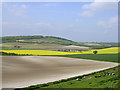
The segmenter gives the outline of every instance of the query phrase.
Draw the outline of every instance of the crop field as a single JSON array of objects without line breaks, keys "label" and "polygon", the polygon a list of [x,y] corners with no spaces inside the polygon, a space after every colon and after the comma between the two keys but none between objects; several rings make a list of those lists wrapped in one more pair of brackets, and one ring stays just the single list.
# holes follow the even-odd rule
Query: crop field
[{"label": "crop field", "polygon": [[[119,81],[118,74],[118,67],[115,67],[110,69],[98,72],[92,73],[93,74],[88,74],[81,76],[79,76],[71,78],[61,80],[53,82],[52,82],[41,84],[38,83],[38,85],[36,84],[37,85],[26,87],[28,88],[18,89],[19,90],[25,90],[30,89],[39,90],[41,88],[118,88],[118,79]],[[55,56],[58,56],[62,58],[63,57],[77,58],[81,59],[81,58],[85,59],[89,59],[101,61],[114,62],[118,63],[118,48],[120,47],[111,47],[113,48],[100,49],[96,49],[85,51],[79,52],[81,51],[71,52],[62,52],[58,51],[42,50],[2,50],[2,52],[6,52],[9,56],[9,53],[15,53],[17,55],[31,55],[30,57],[32,57],[32,55],[37,55],[40,57],[43,55],[50,56],[54,56],[54,58],[59,58]],[[93,54],[93,50],[94,52],[95,50],[99,52],[97,54]],[[116,75],[109,75],[105,73],[110,73],[110,74],[114,73]],[[96,76],[101,76],[98,78],[96,78]],[[66,61],[66,59],[62,59],[62,60]],[[37,56],[33,56],[34,58],[37,57]],[[35,62],[36,60],[37,59],[33,60]],[[26,57],[28,56],[24,56],[22,57]],[[40,54],[41,56],[39,56]],[[12,60],[14,60],[13,58]],[[28,60],[30,60],[29,58]],[[40,64],[39,66],[41,66]],[[28,65],[28,62],[27,63]]]},{"label": "crop field", "polygon": [[[5,50],[18,50],[16,49],[23,50],[34,50],[47,49],[51,49],[58,48],[59,50],[59,48],[64,46],[65,45],[55,44],[45,44],[31,43],[19,43],[13,42],[15,43],[3,43],[2,45],[2,49]],[[18,48],[17,48],[13,46],[17,46],[18,45],[22,47]]]},{"label": "crop field", "polygon": [[[59,90],[60,88],[60,90],[63,89],[74,88],[72,89],[77,88],[100,88],[111,89],[115,88],[116,89],[120,88],[119,77],[119,72],[120,74],[119,67],[119,66],[105,70],[97,72],[91,73],[92,74],[87,74],[82,76],[72,77],[73,78],[64,79],[57,81],[41,84],[31,86],[24,88],[18,89],[18,88],[15,90],[26,90],[30,89],[39,90],[41,88],[50,88],[48,89],[52,88],[51,89],[55,88]],[[118,60],[118,54],[97,54],[99,55],[85,54],[87,55],[81,54],[82,55],[78,54],[80,55],[63,55],[64,57],[77,58],[84,58],[104,61],[111,62],[116,62],[117,64]],[[115,75],[111,75],[112,72]],[[96,76],[99,76],[97,79]]]},{"label": "crop field", "polygon": [[98,51],[98,54],[114,54],[119,53],[119,51],[120,47],[114,47],[110,48],[100,49],[94,49],[87,51],[83,51],[82,54],[93,54],[93,51]]},{"label": "crop field", "polygon": [[[51,89],[55,88],[59,90],[61,87],[61,90],[64,88],[64,89],[66,88],[66,90],[67,90],[67,88],[85,88],[83,89],[90,88],[106,88],[103,90],[108,89],[106,90],[114,88],[118,89],[119,87],[120,89],[119,80],[119,75],[118,77],[119,73],[118,70],[119,66],[105,70],[97,72],[96,72],[89,74],[81,76],[79,76],[71,78],[61,80],[53,82],[50,82],[48,83],[35,85],[24,88],[18,89],[18,88],[15,90],[26,90],[30,89],[39,90],[41,88],[51,88]],[[115,75],[111,75],[112,72]],[[98,76],[100,77],[97,77]]]},{"label": "crop field", "polygon": [[[61,55],[61,57],[66,57],[73,58],[86,59],[96,60],[110,62],[114,62],[118,63],[118,59],[119,57],[117,56],[120,56],[119,54],[95,54],[97,55],[89,54],[78,54],[74,55]],[[59,55],[58,54],[58,56],[59,56]]]},{"label": "crop field", "polygon": [[3,81],[3,88],[11,88],[9,87],[18,88],[27,87],[33,85],[42,84],[47,82],[51,82],[60,80],[64,78],[65,79],[72,77],[79,76],[86,74],[93,73],[91,72],[96,72],[102,70],[114,67],[118,65],[117,63],[108,62],[104,62],[91,60],[84,59],[68,58],[64,57],[46,56],[2,56],[2,63],[3,69],[2,67]]},{"label": "crop field", "polygon": [[79,52],[62,52],[58,51],[44,50],[2,50],[2,52],[10,53],[14,53],[20,55],[66,55],[75,54],[79,54]]},{"label": "crop field", "polygon": [[62,52],[58,51],[44,50],[2,50],[2,52],[10,53],[14,53],[20,55],[66,55],[79,54],[93,54],[93,51],[98,51],[97,55],[98,54],[115,54],[119,53],[118,50],[118,48],[120,49],[119,47],[113,47],[112,48],[98,49],[94,49],[86,51],[78,52],[80,51],[70,52]]}]

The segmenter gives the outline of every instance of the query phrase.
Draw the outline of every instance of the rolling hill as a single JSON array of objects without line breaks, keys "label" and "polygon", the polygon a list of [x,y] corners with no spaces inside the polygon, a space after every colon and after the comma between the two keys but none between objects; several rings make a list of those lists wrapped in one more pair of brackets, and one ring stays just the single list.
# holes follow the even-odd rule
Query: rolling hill
[{"label": "rolling hill", "polygon": [[86,47],[84,48],[88,47],[87,48],[99,49],[112,47],[116,47],[117,45],[117,43],[96,43],[98,42],[94,43],[90,43],[82,42],[81,43],[70,40],[64,38],[51,36],[8,36],[4,37],[0,37],[1,40],[2,38],[2,49],[7,50],[12,50],[10,49],[14,50],[19,48],[15,48],[19,46],[21,47],[18,49],[34,49],[34,50],[38,49],[36,50],[41,49],[56,49],[56,48],[58,49],[62,47],[63,48],[69,48],[64,46],[68,46],[72,47],[69,45],[79,46],[83,48]]},{"label": "rolling hill", "polygon": [[78,44],[78,43],[71,40],[66,39],[58,37],[48,36],[10,36],[6,37],[2,37],[2,39],[3,43],[7,43],[10,42],[8,43],[13,42],[27,43],[39,43],[42,44],[40,43],[44,44],[42,43],[47,44],[45,43],[50,44],[60,44],[67,45]]}]

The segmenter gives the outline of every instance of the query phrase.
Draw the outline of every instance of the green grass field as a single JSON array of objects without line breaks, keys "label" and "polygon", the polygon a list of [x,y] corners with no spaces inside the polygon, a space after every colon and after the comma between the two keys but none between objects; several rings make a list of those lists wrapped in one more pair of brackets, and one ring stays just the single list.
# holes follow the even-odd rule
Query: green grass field
[{"label": "green grass field", "polygon": [[118,62],[118,56],[120,55],[116,54],[78,54],[76,55],[59,55],[62,57],[66,57],[75,58],[86,59],[97,60],[101,61],[114,62]]}]

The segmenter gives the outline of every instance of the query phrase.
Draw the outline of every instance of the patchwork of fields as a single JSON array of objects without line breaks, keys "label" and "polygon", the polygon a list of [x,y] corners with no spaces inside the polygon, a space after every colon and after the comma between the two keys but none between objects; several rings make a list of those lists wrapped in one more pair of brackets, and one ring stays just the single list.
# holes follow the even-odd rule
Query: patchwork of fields
[{"label": "patchwork of fields", "polygon": [[62,52],[58,51],[44,50],[2,50],[2,52],[10,53],[14,53],[20,55],[66,55],[79,54],[93,54],[93,51],[98,51],[97,55],[98,54],[115,54],[120,53],[118,49],[120,49],[120,47],[112,47],[112,48],[98,49],[94,49],[86,51],[81,51],[83,52],[78,51],[74,52]]},{"label": "patchwork of fields", "polygon": [[[25,89],[32,89],[36,90],[42,88],[118,88],[118,67],[114,67],[117,66],[118,66],[118,55],[120,47],[111,47],[113,48],[95,49],[94,49],[86,51],[78,51],[64,52],[60,51],[42,50],[1,50],[0,52],[3,52],[14,56],[14,57],[8,56],[3,56],[3,75],[4,73],[3,86],[6,87],[12,87],[10,86],[18,87],[25,86],[28,88],[22,88]],[[79,74],[84,69],[83,71],[86,72],[86,70],[94,72],[94,68],[95,69],[99,68],[100,70],[104,70],[106,67],[111,69],[103,71],[97,72],[91,74],[75,77],[70,78],[61,80],[57,78],[61,77],[59,76],[55,78],[50,78],[49,77],[45,75],[51,75],[47,73],[49,72],[48,71],[54,75],[59,73],[60,76],[60,74],[65,75],[65,73],[65,72],[69,72],[66,74],[70,75],[70,73],[75,74],[75,72]],[[33,86],[27,87],[28,85],[32,85],[33,83],[26,83],[31,80],[31,76],[33,78],[31,82],[34,80],[34,84]],[[48,77],[48,80],[42,83],[40,85],[40,80],[45,79]],[[41,72],[42,71],[43,76],[45,76],[47,77],[44,78],[40,78]],[[106,75],[106,73],[113,73],[116,75]],[[96,55],[92,55],[94,54],[93,51],[97,51],[98,52]],[[66,59],[70,59],[72,63],[68,64],[68,60]],[[108,63],[108,65],[116,64],[114,66],[107,66],[107,62]],[[51,58],[51,57],[48,56],[54,56],[51,60],[47,60]],[[95,78],[95,76],[99,76],[100,74],[100,78]],[[51,66],[47,69],[46,71],[46,66]],[[25,72],[29,71],[28,76]],[[78,60],[74,66],[75,60]],[[14,55],[24,55],[22,56],[15,56]],[[8,63],[12,64],[8,67]],[[17,80],[19,81],[17,82],[22,82],[16,84]],[[10,82],[11,83],[7,84],[9,80]],[[92,59],[90,60],[84,60],[86,59]],[[10,67],[12,71],[10,73]],[[31,72],[31,69],[33,69],[33,72]],[[53,80],[57,80],[53,82],[51,82]],[[105,62],[100,62],[102,61],[107,61]],[[99,63],[105,63],[103,64],[99,65],[101,64]],[[45,82],[49,82],[50,83],[45,83]],[[55,57],[55,56],[59,56],[59,57]],[[98,61],[94,61],[94,60],[98,60]],[[20,72],[22,73],[20,76]],[[53,59],[54,57],[55,59],[55,60]],[[88,61],[88,63],[85,62]],[[20,79],[20,80],[17,79],[21,78]],[[52,80],[48,81],[50,79]],[[34,55],[36,56],[31,56]],[[46,56],[41,56],[44,55]],[[68,57],[70,58],[65,58]],[[94,62],[95,62],[97,63],[93,63]],[[53,67],[56,66],[58,67]],[[104,66],[105,68],[102,67]],[[54,73],[52,72],[55,71]],[[23,82],[20,81],[22,80]],[[11,61],[10,59],[11,57]],[[24,61],[24,65],[23,63]],[[73,68],[72,66],[73,64]],[[19,75],[18,73],[19,71]],[[26,74],[26,78],[25,76]],[[16,76],[16,80],[15,78]]]}]

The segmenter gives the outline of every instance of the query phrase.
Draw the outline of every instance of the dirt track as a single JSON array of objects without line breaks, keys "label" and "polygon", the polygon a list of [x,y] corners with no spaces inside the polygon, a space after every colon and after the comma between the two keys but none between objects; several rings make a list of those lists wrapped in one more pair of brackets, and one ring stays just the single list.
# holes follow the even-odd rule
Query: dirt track
[{"label": "dirt track", "polygon": [[9,88],[24,87],[37,84],[44,83],[52,81],[61,80],[59,79],[67,78],[79,75],[81,75],[97,71],[105,69],[119,65],[117,63],[105,62],[92,60],[80,59],[76,59],[63,57],[59,57],[41,56],[3,56],[2,59],[2,79],[3,79],[2,82],[3,85],[1,86],[4,88]]}]

